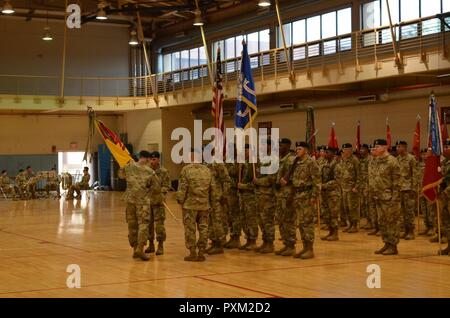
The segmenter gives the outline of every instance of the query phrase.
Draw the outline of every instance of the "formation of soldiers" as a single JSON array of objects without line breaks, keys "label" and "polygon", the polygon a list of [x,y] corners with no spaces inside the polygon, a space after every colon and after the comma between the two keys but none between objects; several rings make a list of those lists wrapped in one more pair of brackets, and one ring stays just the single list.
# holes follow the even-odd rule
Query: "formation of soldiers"
[{"label": "formation of soldiers", "polygon": [[[423,215],[426,228],[418,234],[433,236],[430,241],[438,241],[435,205],[426,201],[421,195],[424,162],[429,150],[423,150],[420,163],[408,152],[406,141],[397,141],[395,157],[389,152],[386,139],[376,139],[371,147],[364,143],[358,154],[354,153],[352,145],[347,143],[338,150],[323,146],[318,148],[317,160],[312,156],[309,144],[305,142],[297,142],[292,152],[290,139],[284,138],[279,141],[279,154],[270,154],[270,140],[266,141],[269,155],[255,164],[248,163],[250,146],[246,144],[245,153],[246,163],[202,163],[202,149],[191,149],[191,162],[200,162],[188,164],[181,171],[176,198],[182,209],[186,248],[190,251],[184,261],[205,261],[205,255],[223,254],[225,249],[237,249],[265,254],[269,253],[303,259],[314,258],[315,224],[321,223],[328,233],[320,239],[330,242],[339,240],[339,232],[356,233],[363,229],[368,230],[367,234],[380,236],[384,245],[374,253],[385,255],[397,255],[399,239],[415,240],[415,216],[419,209]],[[164,215],[164,202],[170,181],[166,170],[157,165],[150,167],[149,163],[152,157],[160,154],[150,154],[143,151],[138,162],[130,162],[125,169],[127,181],[127,215],[130,245],[134,248],[133,257],[149,260],[147,253],[155,252],[153,230],[149,230],[155,219],[150,217],[156,203],[158,212]],[[450,204],[450,141],[446,141],[442,168],[445,179],[440,199],[443,205],[442,241],[446,242],[450,232],[450,220],[448,204]],[[276,157],[279,161],[279,170],[272,174],[261,174],[261,168],[269,164]],[[277,224],[284,247],[279,250],[274,250],[275,230]],[[297,228],[302,242],[302,250],[296,252]],[[257,246],[259,231],[262,235],[262,244]],[[449,246],[439,253],[449,255]],[[144,251],[144,247],[150,238],[150,247]],[[241,235],[244,235],[246,242],[241,246]],[[154,202],[149,192],[157,197]]]},{"label": "formation of soldiers", "polygon": [[[45,198],[50,198],[50,192],[52,191],[56,192],[56,199],[61,197],[60,191],[62,179],[56,171],[56,168],[53,168],[49,171],[41,171],[34,173],[31,166],[27,166],[25,170],[21,169],[13,181],[8,175],[7,170],[2,170],[0,178],[0,194],[5,198],[11,198],[14,200],[23,200],[38,199],[37,185],[41,180],[44,184],[40,193],[45,193]],[[82,181],[72,184],[72,176],[69,177],[70,181],[67,185],[68,194],[67,194],[66,199],[74,199],[74,193],[76,193],[80,199],[81,195],[81,190],[89,189],[89,183],[90,177],[87,166],[83,171]]]}]

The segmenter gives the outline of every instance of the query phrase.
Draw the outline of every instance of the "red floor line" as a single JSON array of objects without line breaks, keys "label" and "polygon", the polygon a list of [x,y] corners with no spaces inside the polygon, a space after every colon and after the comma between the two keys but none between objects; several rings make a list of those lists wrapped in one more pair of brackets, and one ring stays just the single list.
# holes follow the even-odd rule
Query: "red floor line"
[{"label": "red floor line", "polygon": [[200,275],[201,276],[193,276],[195,277],[204,280],[217,283],[244,290],[258,293],[269,296],[273,298],[283,298],[281,296],[265,292],[257,290],[244,287],[237,285],[232,284],[214,280],[213,279],[209,279]]},{"label": "red floor line", "polygon": [[2,230],[0,230],[2,232],[8,234],[14,235],[25,238],[34,240],[40,242],[48,243],[60,246],[77,250],[82,251],[87,253],[91,253],[91,251],[86,250],[79,248],[71,246],[53,242],[41,239],[34,237],[21,234],[13,232]]}]

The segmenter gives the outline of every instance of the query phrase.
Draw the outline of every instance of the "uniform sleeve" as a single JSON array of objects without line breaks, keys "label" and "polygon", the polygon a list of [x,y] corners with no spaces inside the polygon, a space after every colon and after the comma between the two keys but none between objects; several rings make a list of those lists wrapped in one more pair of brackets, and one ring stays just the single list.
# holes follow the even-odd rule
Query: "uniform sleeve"
[{"label": "uniform sleeve", "polygon": [[312,199],[316,199],[319,197],[320,191],[320,186],[321,182],[320,171],[319,167],[316,162],[312,161],[310,165],[311,176],[312,180],[312,184],[313,188],[312,193]]},{"label": "uniform sleeve", "polygon": [[395,201],[399,201],[400,197],[399,193],[401,176],[400,170],[400,166],[397,159],[396,161],[395,159],[390,162],[392,162],[391,166],[392,172],[392,183],[393,187],[392,192],[392,200]]},{"label": "uniform sleeve", "polygon": [[353,165],[355,173],[355,179],[356,181],[355,188],[359,190],[359,185],[362,183],[360,179],[362,175],[361,176],[360,169],[360,161],[358,159],[354,158],[353,161]]},{"label": "uniform sleeve", "polygon": [[167,194],[167,191],[168,193],[171,186],[171,184],[170,177],[168,171],[166,171],[162,174],[161,179],[161,191],[164,195]]},{"label": "uniform sleeve", "polygon": [[414,192],[418,190],[418,187],[422,180],[421,179],[421,174],[420,169],[418,163],[414,157],[413,157],[410,163],[411,167],[412,179],[413,184],[412,184]]},{"label": "uniform sleeve", "polygon": [[188,184],[187,179],[186,172],[185,168],[183,168],[180,175],[178,187],[176,195],[176,199],[179,204],[183,204],[185,202],[187,194],[188,188]]},{"label": "uniform sleeve", "polygon": [[224,194],[229,192],[230,188],[231,188],[232,180],[225,165],[221,164],[222,165],[218,165],[219,169],[219,180],[222,184],[223,186],[223,190]]},{"label": "uniform sleeve", "polygon": [[[277,174],[275,173],[273,174],[268,174],[262,175],[264,174],[259,174],[260,176],[256,178],[255,183],[255,185],[269,187],[275,184],[277,179]],[[261,164],[260,167],[261,169]]]}]

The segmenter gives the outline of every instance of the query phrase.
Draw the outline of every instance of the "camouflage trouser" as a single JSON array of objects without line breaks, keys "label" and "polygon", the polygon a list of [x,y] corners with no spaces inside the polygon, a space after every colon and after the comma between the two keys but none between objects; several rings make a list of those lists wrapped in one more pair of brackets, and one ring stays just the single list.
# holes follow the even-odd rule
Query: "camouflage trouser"
[{"label": "camouflage trouser", "polygon": [[400,231],[399,225],[400,209],[400,202],[395,201],[391,200],[382,200],[378,198],[374,198],[374,204],[377,212],[378,218],[379,227],[381,234],[382,239],[384,243],[388,243],[393,245],[397,245],[399,241]]},{"label": "camouflage trouser", "polygon": [[155,231],[156,233],[156,240],[159,242],[164,242],[166,239],[166,231],[164,226],[165,216],[165,211],[164,206],[160,205],[154,205],[150,207],[149,240],[151,242],[153,242],[155,237]]},{"label": "camouflage trouser", "polygon": [[3,192],[3,193],[0,194],[1,197],[3,194],[4,193],[7,197],[9,196],[13,198],[17,197],[16,196],[16,191],[14,186],[12,185],[6,184],[8,185],[2,185],[1,188]]},{"label": "camouflage trouser", "polygon": [[69,190],[68,191],[67,197],[72,198],[74,197],[74,191],[79,199],[81,196],[81,190],[89,189],[88,188],[88,186],[80,183],[76,183],[75,185],[70,186]]},{"label": "camouflage trouser", "polygon": [[[182,213],[183,217],[183,221],[185,233],[185,244],[187,249],[196,248],[194,247],[202,248],[206,248],[208,235],[208,217],[209,211],[207,210],[201,211],[197,210],[193,210],[183,209]],[[198,241],[196,238],[196,229],[199,233]]]},{"label": "camouflage trouser", "polygon": [[227,196],[226,212],[227,216],[230,235],[233,236],[239,237],[241,234],[242,227],[241,227],[239,200],[237,192],[237,189],[232,189],[233,193],[228,195]]},{"label": "camouflage trouser", "polygon": [[285,245],[291,244],[295,244],[296,240],[296,214],[294,206],[294,199],[293,195],[286,197],[276,197],[276,207],[278,218],[279,229],[281,237]]},{"label": "camouflage trouser", "polygon": [[[330,211],[328,208],[328,206],[324,199],[322,198],[320,201],[320,207],[321,221],[324,225],[325,224],[329,225],[330,221]],[[340,203],[338,201],[338,207]]]},{"label": "camouflage trouser", "polygon": [[366,188],[364,189],[362,189],[359,195],[360,209],[361,217],[369,219],[369,204],[368,189]]},{"label": "camouflage trouser", "polygon": [[351,222],[356,222],[356,224],[359,220],[358,199],[359,194],[354,192],[350,190],[351,191],[344,191],[342,192],[343,198],[343,207],[344,209],[343,214],[347,217],[343,220],[347,220]]},{"label": "camouflage trouser", "polygon": [[222,207],[219,201],[214,199],[211,203],[211,210],[209,214],[209,225],[208,236],[212,241],[216,241],[221,242],[225,240],[224,225],[223,226],[224,220],[224,212]]},{"label": "camouflage trouser", "polygon": [[369,203],[368,218],[369,222],[373,225],[374,228],[379,229],[378,218],[377,210],[376,208],[375,199],[371,196],[369,196]]},{"label": "camouflage trouser", "polygon": [[447,236],[447,237],[450,241],[450,198],[444,197],[441,201],[442,211],[441,209],[440,216],[442,233]]},{"label": "camouflage trouser", "polygon": [[329,211],[329,219],[324,219],[324,223],[328,225],[331,229],[339,229],[339,219],[340,207],[341,197],[339,192],[331,191],[322,191],[321,202],[321,206],[324,206],[327,211]]},{"label": "camouflage trouser", "polygon": [[46,183],[45,188],[47,195],[48,196],[49,196],[49,192],[52,191],[56,191],[59,196],[60,194],[60,188],[58,183]]},{"label": "camouflage trouser", "polygon": [[435,229],[437,228],[436,219],[436,204],[434,203],[429,202],[424,196],[420,197],[420,211],[422,214],[424,219],[424,223],[427,229]]},{"label": "camouflage trouser", "polygon": [[302,243],[308,242],[313,243],[315,238],[314,229],[314,217],[316,209],[315,205],[311,204],[311,191],[306,191],[308,192],[296,193],[294,196],[294,203],[297,219],[297,224],[301,235]]},{"label": "camouflage trouser", "polygon": [[405,228],[406,229],[410,228],[414,228],[415,224],[415,214],[417,202],[417,196],[415,191],[414,191],[408,190],[410,191],[400,191],[401,207],[401,215],[403,220],[403,224]]},{"label": "camouflage trouser", "polygon": [[241,193],[240,197],[240,201],[241,223],[247,240],[256,240],[258,236],[257,209],[256,211],[256,199],[254,193],[248,192],[250,193]]},{"label": "camouflage trouser", "polygon": [[128,225],[128,235],[130,246],[134,247],[138,245],[145,245],[148,239],[148,231],[150,219],[150,208],[148,204],[135,204],[127,202],[126,213],[126,218]]},{"label": "camouflage trouser", "polygon": [[274,200],[273,194],[264,194],[258,193],[256,197],[257,201],[258,221],[259,226],[262,232],[262,237],[264,242],[272,243],[274,241],[275,237],[274,217],[276,204]]}]

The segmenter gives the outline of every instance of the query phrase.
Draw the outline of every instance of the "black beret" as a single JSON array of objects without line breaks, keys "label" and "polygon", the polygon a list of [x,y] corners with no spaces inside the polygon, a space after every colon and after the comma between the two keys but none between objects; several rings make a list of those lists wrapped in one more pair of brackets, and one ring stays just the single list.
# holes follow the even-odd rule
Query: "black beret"
[{"label": "black beret", "polygon": [[279,144],[284,144],[291,145],[292,143],[290,139],[286,138],[282,138],[279,140]]},{"label": "black beret", "polygon": [[307,143],[303,141],[296,142],[296,147],[301,147],[305,148],[310,149],[310,145]]},{"label": "black beret", "polygon": [[157,151],[155,151],[150,154],[150,158],[160,158],[160,153]]},{"label": "black beret", "polygon": [[140,158],[150,158],[150,154],[151,156],[150,152],[144,150],[140,152],[139,155]]},{"label": "black beret", "polygon": [[361,150],[363,148],[369,149],[370,148],[368,144],[362,144],[361,146]]},{"label": "black beret", "polygon": [[350,143],[346,143],[342,145],[342,149],[351,148],[352,148],[352,144]]},{"label": "black beret", "polygon": [[322,150],[326,150],[327,146],[323,145],[321,145],[317,147],[318,152],[319,151]]},{"label": "black beret", "polygon": [[387,141],[384,139],[378,139],[374,140],[374,146],[380,145],[385,146],[387,146]]},{"label": "black beret", "polygon": [[396,145],[403,145],[407,146],[407,142],[402,140],[398,141],[397,141]]}]

